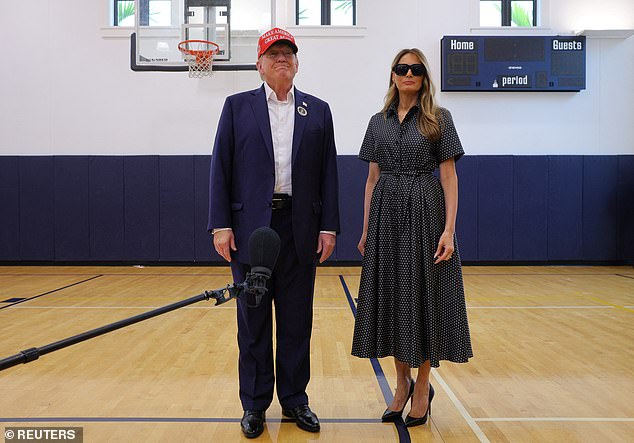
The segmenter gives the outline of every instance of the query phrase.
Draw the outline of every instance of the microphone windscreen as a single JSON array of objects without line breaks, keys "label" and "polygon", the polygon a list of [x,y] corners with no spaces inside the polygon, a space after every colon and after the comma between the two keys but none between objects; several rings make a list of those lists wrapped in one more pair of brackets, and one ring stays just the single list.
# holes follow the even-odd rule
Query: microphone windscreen
[{"label": "microphone windscreen", "polygon": [[252,268],[265,268],[271,271],[273,270],[279,254],[281,242],[279,235],[273,230],[267,227],[260,227],[253,232],[249,239],[249,251],[250,263]]}]

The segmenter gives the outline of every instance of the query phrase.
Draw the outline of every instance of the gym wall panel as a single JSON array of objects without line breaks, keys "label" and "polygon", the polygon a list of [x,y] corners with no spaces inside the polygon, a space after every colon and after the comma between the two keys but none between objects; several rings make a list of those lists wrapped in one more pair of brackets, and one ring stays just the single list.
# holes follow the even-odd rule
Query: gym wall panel
[{"label": "gym wall panel", "polygon": [[160,175],[159,179],[160,199],[160,261],[192,260],[195,256],[194,240],[195,210],[194,185],[194,165],[193,156],[160,156],[159,161]]},{"label": "gym wall panel", "polygon": [[91,259],[100,261],[105,260],[116,260],[125,256],[125,222],[124,157],[112,157],[96,156],[89,159],[89,197],[90,243]]},{"label": "gym wall panel", "polygon": [[513,156],[480,156],[478,164],[478,259],[482,261],[512,260],[513,231]]},{"label": "gym wall panel", "polygon": [[54,158],[54,227],[55,249],[55,260],[62,261],[81,261],[90,259],[89,191],[88,156],[59,156]]},{"label": "gym wall panel", "polygon": [[583,189],[583,156],[549,156],[548,179],[548,259],[556,261],[561,260],[582,260],[582,211]]},{"label": "gym wall panel", "polygon": [[547,248],[548,229],[547,224],[548,165],[548,157],[536,156],[515,156],[513,170],[514,183],[513,188],[514,193],[513,200],[513,259],[518,260],[545,261],[548,255]]},{"label": "gym wall panel", "polygon": [[159,156],[133,156],[124,158],[124,224],[125,254],[122,260],[131,261],[156,261],[160,260],[159,223]]},{"label": "gym wall panel", "polygon": [[46,156],[36,156],[32,157],[19,157],[19,181],[18,185],[20,197],[20,223],[18,235],[20,240],[20,252],[18,260],[55,260],[54,193],[54,157]]},{"label": "gym wall panel", "polygon": [[458,187],[459,191],[458,206],[458,211],[456,225],[456,231],[457,241],[461,258],[464,261],[478,261],[478,163],[479,165],[478,157],[465,155],[456,164],[456,169],[458,177]]},{"label": "gym wall panel", "polygon": [[[113,261],[126,262],[223,262],[213,250],[212,239],[207,233],[208,181],[210,155],[193,156],[0,156],[0,260],[7,262],[34,261],[67,262]],[[634,262],[634,155],[611,156],[466,156],[457,163],[459,182],[459,209],[456,229],[462,260],[470,263],[493,262],[579,263],[606,262]],[[367,176],[367,164],[353,155],[339,156],[341,233],[338,237],[336,253],[330,262],[360,261],[357,245],[362,228],[364,186]]]},{"label": "gym wall panel", "polygon": [[341,231],[337,238],[336,251],[336,260],[351,261],[359,261],[363,258],[357,248],[363,228],[364,195],[368,171],[368,163],[360,160],[356,155],[338,156],[338,166],[339,189],[340,196],[339,201],[340,223]]},{"label": "gym wall panel", "polygon": [[617,218],[618,222],[617,231],[617,246],[619,259],[630,259],[634,258],[634,156],[620,156],[618,159],[618,185]]},{"label": "gym wall panel", "polygon": [[617,181],[618,167],[617,156],[583,156],[583,163],[583,256],[583,260],[609,260],[617,255],[616,241],[617,237]]},{"label": "gym wall panel", "polygon": [[20,215],[19,204],[20,198],[19,185],[19,157],[13,156],[9,157],[3,157],[0,161],[0,260],[11,260],[19,257],[20,251]]},{"label": "gym wall panel", "polygon": [[213,245],[213,238],[207,230],[209,199],[209,190],[210,156],[194,156],[195,199],[195,217],[194,224],[195,260],[204,262],[211,261],[219,261],[223,259],[215,252]]}]

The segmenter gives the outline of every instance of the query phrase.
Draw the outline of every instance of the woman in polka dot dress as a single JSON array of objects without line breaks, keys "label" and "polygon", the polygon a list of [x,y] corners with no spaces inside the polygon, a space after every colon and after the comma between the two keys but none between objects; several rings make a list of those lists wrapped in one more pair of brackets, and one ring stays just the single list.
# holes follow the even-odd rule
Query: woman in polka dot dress
[{"label": "woman in polka dot dress", "polygon": [[[435,90],[430,78],[427,60],[419,49],[403,49],[394,59],[384,109],[371,118],[358,157],[370,163],[365,191],[364,224],[359,249],[364,256],[351,354],[364,358],[394,357],[397,375],[397,388],[393,401],[382,417],[383,421],[395,421],[400,417],[411,396],[413,401],[405,422],[409,426],[424,424],[430,412],[434,391],[429,382],[430,366],[438,367],[440,361],[465,362],[473,356],[467,319],[460,259],[454,233],[457,209],[458,187],[455,163],[464,153],[449,111],[436,105],[434,99]],[[416,382],[411,378],[411,368],[418,368]],[[431,173],[439,167],[439,180]]]}]

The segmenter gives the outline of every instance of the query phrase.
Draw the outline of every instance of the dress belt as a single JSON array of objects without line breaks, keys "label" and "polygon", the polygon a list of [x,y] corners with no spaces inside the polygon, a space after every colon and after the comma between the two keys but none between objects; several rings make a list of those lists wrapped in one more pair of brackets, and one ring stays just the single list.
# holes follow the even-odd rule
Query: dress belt
[{"label": "dress belt", "polygon": [[292,208],[292,197],[287,194],[280,194],[274,193],[271,203],[271,206],[273,210],[289,209]]},{"label": "dress belt", "polygon": [[426,174],[430,174],[433,172],[431,171],[416,170],[414,171],[389,171],[381,170],[381,175],[405,176],[420,176]]}]

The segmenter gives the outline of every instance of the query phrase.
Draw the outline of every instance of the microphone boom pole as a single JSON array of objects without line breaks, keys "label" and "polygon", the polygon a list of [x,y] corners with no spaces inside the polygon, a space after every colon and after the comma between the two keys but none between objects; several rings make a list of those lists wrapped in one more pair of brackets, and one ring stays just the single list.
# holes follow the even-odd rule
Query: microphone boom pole
[{"label": "microphone boom pole", "polygon": [[231,299],[239,296],[246,286],[243,282],[242,284],[227,285],[227,287],[211,291],[206,291],[193,297],[174,303],[125,319],[43,346],[26,349],[17,354],[0,360],[0,371],[21,364],[25,364],[38,359],[41,356],[110,332],[154,317],[204,300],[216,299],[216,303],[214,306],[224,303]]},{"label": "microphone boom pole", "polygon": [[247,274],[244,282],[231,285],[212,291],[206,291],[199,295],[122,320],[37,348],[30,348],[12,356],[0,360],[0,371],[20,364],[24,364],[36,360],[41,356],[72,345],[107,333],[160,315],[204,300],[216,299],[216,305],[224,303],[233,298],[237,298],[243,295],[252,295],[256,302],[252,304],[245,300],[247,306],[253,308],[258,307],[263,296],[267,291],[266,282],[270,277],[280,250],[280,239],[277,233],[268,227],[262,227],[255,230],[249,238],[249,252],[252,269]]}]

